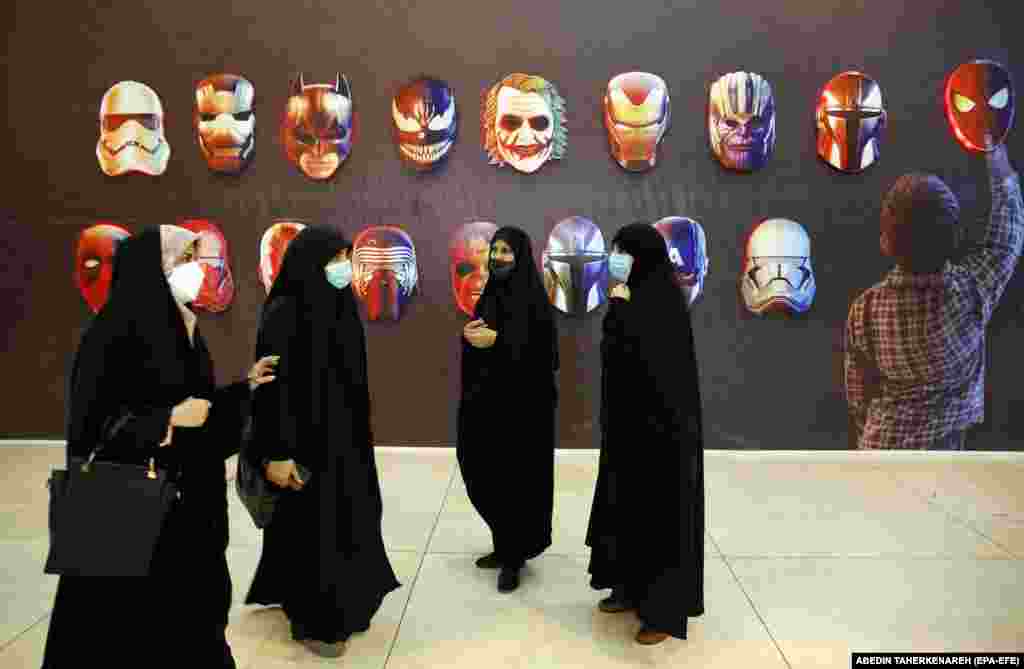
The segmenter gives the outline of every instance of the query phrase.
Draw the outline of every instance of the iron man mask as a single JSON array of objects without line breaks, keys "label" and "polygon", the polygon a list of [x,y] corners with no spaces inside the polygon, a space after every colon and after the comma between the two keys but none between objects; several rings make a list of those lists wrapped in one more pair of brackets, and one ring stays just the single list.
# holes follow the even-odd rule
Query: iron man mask
[{"label": "iron man mask", "polygon": [[668,89],[663,79],[655,75],[641,72],[631,72],[616,76],[609,82],[604,99],[604,120],[608,135],[611,154],[621,167],[630,171],[644,171],[656,165],[658,147],[669,125],[670,113]]},{"label": "iron man mask", "polygon": [[211,170],[223,173],[235,174],[241,171],[254,155],[255,119],[253,109],[254,87],[246,78],[230,74],[217,74],[200,81],[196,87],[196,108],[194,119],[199,145],[203,156]]}]

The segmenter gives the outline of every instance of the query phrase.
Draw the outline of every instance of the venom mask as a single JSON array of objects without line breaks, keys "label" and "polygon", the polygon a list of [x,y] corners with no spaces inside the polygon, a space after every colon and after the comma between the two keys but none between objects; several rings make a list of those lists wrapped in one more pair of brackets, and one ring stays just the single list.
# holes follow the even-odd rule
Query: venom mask
[{"label": "venom mask", "polygon": [[330,178],[350,154],[353,142],[353,103],[350,85],[344,75],[338,74],[333,84],[305,84],[301,73],[294,82],[281,127],[281,139],[287,158],[311,179],[322,180]]},{"label": "venom mask", "polygon": [[562,159],[567,147],[567,132],[565,114],[565,102],[553,84],[540,77],[515,72],[504,78],[487,91],[484,97],[481,116],[483,146],[492,164],[501,166],[507,164],[520,172],[529,173],[535,172],[550,159]]},{"label": "venom mask", "polygon": [[392,114],[395,130],[395,140],[404,163],[419,171],[428,170],[440,163],[446,158],[456,138],[457,128],[457,118],[454,92],[446,82],[431,78],[420,78],[404,85],[393,99]]}]

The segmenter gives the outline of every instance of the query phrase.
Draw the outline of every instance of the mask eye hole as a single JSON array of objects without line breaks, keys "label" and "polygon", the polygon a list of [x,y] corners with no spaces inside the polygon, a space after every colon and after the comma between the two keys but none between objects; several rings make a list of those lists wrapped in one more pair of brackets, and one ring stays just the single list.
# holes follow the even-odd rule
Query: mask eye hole
[{"label": "mask eye hole", "polygon": [[234,119],[238,121],[248,121],[252,114],[252,111],[245,111],[241,112],[237,112],[233,114]]},{"label": "mask eye hole", "polygon": [[468,262],[461,262],[456,265],[456,272],[460,277],[464,277],[472,274],[475,268],[474,265]]},{"label": "mask eye hole", "polygon": [[1004,109],[1007,105],[1009,101],[1009,87],[1005,87],[993,95],[989,101],[990,106],[996,109]]},{"label": "mask eye hole", "polygon": [[295,129],[294,135],[297,140],[301,143],[311,145],[316,143],[316,139],[310,134],[300,127]]},{"label": "mask eye hole", "polygon": [[454,103],[451,103],[445,113],[434,117],[430,122],[427,129],[434,131],[440,131],[447,130],[453,121],[455,110]]},{"label": "mask eye hole", "polygon": [[84,265],[85,269],[90,270],[94,270],[99,267],[100,263],[98,259],[92,258],[85,260]]},{"label": "mask eye hole", "polygon": [[976,106],[974,102],[970,99],[957,93],[954,93],[953,100],[955,106],[958,111],[965,113],[972,111]]},{"label": "mask eye hole", "polygon": [[200,118],[202,122],[211,122],[215,120],[217,114],[211,113],[201,113]]},{"label": "mask eye hole", "polygon": [[501,118],[500,123],[503,130],[510,132],[517,130],[522,126],[524,120],[520,117],[515,115],[506,115]]},{"label": "mask eye hole", "polygon": [[532,129],[538,132],[542,132],[548,129],[550,122],[546,116],[537,116],[530,118],[529,123]]}]

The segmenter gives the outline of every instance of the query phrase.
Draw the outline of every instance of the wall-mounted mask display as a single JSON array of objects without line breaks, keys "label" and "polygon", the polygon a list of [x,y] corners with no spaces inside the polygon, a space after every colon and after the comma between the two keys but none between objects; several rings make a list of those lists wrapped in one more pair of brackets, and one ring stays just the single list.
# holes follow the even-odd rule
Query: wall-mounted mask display
[{"label": "wall-mounted mask display", "polygon": [[998,62],[987,60],[974,60],[959,66],[947,79],[944,97],[946,116],[956,139],[967,150],[979,152],[991,151],[1000,144],[1004,143],[1012,125],[1015,111],[1015,94],[1010,72]]},{"label": "wall-mounted mask display", "polygon": [[402,87],[393,99],[392,111],[395,139],[402,162],[419,171],[429,170],[444,161],[457,137],[457,118],[454,92],[447,82],[437,79],[424,77],[415,80]]},{"label": "wall-mounted mask display", "polygon": [[219,226],[207,219],[184,219],[177,224],[199,235],[197,260],[203,271],[204,278],[199,294],[192,303],[194,307],[215,313],[225,311],[233,300],[235,289],[229,262],[229,252],[228,243]]},{"label": "wall-mounted mask display", "polygon": [[689,304],[693,304],[703,292],[703,288],[709,265],[705,232],[700,224],[691,218],[671,216],[652,223],[665,240],[670,259],[676,270],[677,281],[688,299]]},{"label": "wall-mounted mask display", "polygon": [[658,147],[670,124],[670,103],[667,85],[663,79],[653,74],[641,72],[631,72],[618,75],[609,81],[604,99],[604,120],[608,135],[610,151],[613,157],[620,166],[629,171],[644,171],[656,165]]},{"label": "wall-mounted mask display", "polygon": [[155,176],[163,174],[166,169],[171,151],[164,133],[163,110],[161,102],[155,91],[145,84],[133,81],[122,81],[110,88],[103,96],[100,107],[100,135],[97,143],[96,152],[100,167],[107,176],[115,176],[135,172]]},{"label": "wall-mounted mask display", "polygon": [[542,258],[544,282],[551,304],[564,313],[576,316],[582,316],[601,306],[607,299],[607,270],[608,254],[602,231],[590,220],[580,216],[572,216],[558,223],[551,232]]},{"label": "wall-mounted mask display", "polygon": [[881,88],[876,81],[859,72],[847,71],[836,76],[827,83],[820,94],[816,111],[817,133],[817,151],[819,156],[837,170],[854,173],[862,171],[879,159],[882,137],[887,121],[887,116],[884,108]]},{"label": "wall-mounted mask display", "polygon": [[74,278],[77,287],[93,313],[98,313],[107,301],[112,280],[113,260],[119,243],[130,236],[130,232],[121,226],[110,223],[99,223],[83,230],[77,237]]},{"label": "wall-mounted mask display", "polygon": [[348,157],[352,149],[354,117],[352,93],[348,80],[339,73],[333,84],[305,84],[301,73],[294,81],[281,127],[281,139],[287,158],[311,179],[322,180],[330,178]]},{"label": "wall-mounted mask display", "polygon": [[740,279],[742,297],[749,311],[760,315],[768,312],[803,313],[809,309],[814,299],[816,284],[811,265],[809,237],[803,226],[794,221],[778,217],[760,222],[752,231],[747,241],[742,275]]},{"label": "wall-mounted mask display", "polygon": [[216,172],[232,174],[239,173],[254,156],[255,116],[253,109],[254,87],[250,81],[241,76],[230,74],[215,74],[201,81],[195,86],[196,104],[194,119],[200,150],[210,169]]},{"label": "wall-mounted mask display", "polygon": [[708,112],[708,121],[711,150],[724,167],[739,171],[755,171],[765,166],[773,153],[776,138],[775,121],[775,102],[770,83],[759,74],[737,71],[721,77],[711,85]]},{"label": "wall-mounted mask display", "polygon": [[505,77],[486,92],[481,113],[482,142],[491,164],[501,166],[507,164],[520,172],[533,173],[549,160],[563,158],[567,148],[567,131],[565,113],[565,102],[552,83],[538,76],[516,73]]},{"label": "wall-mounted mask display", "polygon": [[468,316],[473,316],[475,308],[489,277],[488,266],[490,242],[498,228],[494,223],[479,221],[465,224],[459,227],[452,236],[449,248],[451,281],[456,304],[459,309]]},{"label": "wall-mounted mask display", "polygon": [[279,271],[288,246],[305,227],[304,223],[294,220],[280,219],[274,221],[262,236],[259,249],[260,257],[259,269],[261,281],[268,295]]},{"label": "wall-mounted mask display", "polygon": [[370,226],[355,238],[353,245],[353,279],[352,284],[356,297],[365,305],[368,320],[399,320],[412,297],[416,294],[418,283],[418,272],[415,248],[411,237],[398,226]]}]

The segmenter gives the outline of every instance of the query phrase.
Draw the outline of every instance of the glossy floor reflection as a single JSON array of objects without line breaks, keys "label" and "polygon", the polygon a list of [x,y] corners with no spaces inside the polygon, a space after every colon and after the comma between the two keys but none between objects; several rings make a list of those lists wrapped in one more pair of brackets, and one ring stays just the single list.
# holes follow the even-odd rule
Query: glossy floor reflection
[{"label": "glossy floor reflection", "polygon": [[[632,640],[639,623],[633,614],[602,614],[595,606],[606,593],[589,589],[584,539],[597,467],[596,451],[559,452],[553,548],[525,568],[520,589],[506,596],[495,591],[496,572],[475,569],[473,560],[491,549],[488,531],[470,506],[452,449],[377,449],[384,499],[384,538],[402,587],[388,596],[368,632],[353,636],[342,659],[318,659],[289,639],[287,621],[280,610],[240,605],[258,561],[261,537],[231,489],[231,545],[227,551],[236,593],[228,634],[240,669],[337,665],[378,669],[569,667],[849,667],[851,651],[1024,651],[1024,455],[967,453],[707,452],[706,457],[707,526],[705,588],[707,614],[690,622],[689,639],[644,648]],[[50,469],[63,464],[62,446],[0,445],[0,565],[0,669],[38,668],[57,579],[41,573],[48,545],[46,480]]]}]

